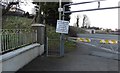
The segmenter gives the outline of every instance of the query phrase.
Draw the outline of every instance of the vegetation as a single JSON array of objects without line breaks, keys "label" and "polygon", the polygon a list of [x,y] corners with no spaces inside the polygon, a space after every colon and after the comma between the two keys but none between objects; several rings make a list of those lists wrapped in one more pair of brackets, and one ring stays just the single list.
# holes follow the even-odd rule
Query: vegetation
[{"label": "vegetation", "polygon": [[33,19],[29,19],[24,17],[12,16],[3,16],[3,18],[2,25],[3,29],[27,29],[31,28],[31,20]]},{"label": "vegetation", "polygon": [[[46,24],[49,24],[50,26],[50,24],[55,27],[56,27],[56,25],[57,21],[56,23],[57,19],[59,19],[59,11],[58,13],[59,3],[57,2],[33,2],[33,4],[37,4],[41,9],[38,10],[37,15],[35,19],[39,20],[35,22],[38,23],[43,23],[43,20],[41,19],[44,19]],[[65,20],[69,21],[70,19],[70,14],[71,13],[67,14],[66,13]],[[70,11],[70,7],[68,6],[66,6],[66,11]],[[62,6],[65,4],[71,3],[69,2],[62,2]],[[37,6],[37,8],[38,8],[38,7]],[[42,16],[42,17],[41,18],[41,16]]]},{"label": "vegetation", "polygon": [[[14,2],[14,1],[9,2],[9,0],[6,8],[7,9],[3,8],[2,11],[2,16],[6,14],[10,9],[13,5],[18,5],[20,3],[17,1]],[[1,1],[0,1],[0,3],[5,3]]]},{"label": "vegetation", "polygon": [[[61,47],[59,46],[60,44],[60,34],[55,32],[55,28],[49,25],[47,25],[48,28],[47,29],[48,43],[48,48],[52,49],[53,50],[57,50]],[[69,41],[66,39],[70,36],[66,35],[65,36],[65,41],[64,46],[65,44],[64,48],[65,46],[65,52],[69,52],[75,50],[76,48],[76,43]]]},{"label": "vegetation", "polygon": [[88,17],[85,13],[83,16],[83,19],[82,28],[86,28],[90,27],[90,22]]},{"label": "vegetation", "polygon": [[84,29],[80,28],[77,28],[78,32],[78,34],[83,34],[87,33]]},{"label": "vegetation", "polygon": [[77,23],[76,21],[77,27],[79,27],[79,19],[80,19],[78,15],[77,16]]}]

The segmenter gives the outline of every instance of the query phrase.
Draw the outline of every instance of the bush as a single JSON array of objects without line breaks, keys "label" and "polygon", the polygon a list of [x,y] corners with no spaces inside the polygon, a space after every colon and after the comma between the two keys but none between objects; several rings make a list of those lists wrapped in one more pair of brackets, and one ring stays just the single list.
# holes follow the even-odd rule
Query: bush
[{"label": "bush", "polygon": [[69,32],[68,35],[72,37],[77,37],[77,27],[70,26],[69,28]]}]

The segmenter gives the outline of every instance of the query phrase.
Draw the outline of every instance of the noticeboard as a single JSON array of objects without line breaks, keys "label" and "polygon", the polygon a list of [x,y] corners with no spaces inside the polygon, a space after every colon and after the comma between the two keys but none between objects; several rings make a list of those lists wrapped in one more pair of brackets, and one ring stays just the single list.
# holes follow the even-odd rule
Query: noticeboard
[{"label": "noticeboard", "polygon": [[57,33],[61,33],[68,34],[69,26],[69,21],[59,20],[57,20],[57,24],[56,31]]}]

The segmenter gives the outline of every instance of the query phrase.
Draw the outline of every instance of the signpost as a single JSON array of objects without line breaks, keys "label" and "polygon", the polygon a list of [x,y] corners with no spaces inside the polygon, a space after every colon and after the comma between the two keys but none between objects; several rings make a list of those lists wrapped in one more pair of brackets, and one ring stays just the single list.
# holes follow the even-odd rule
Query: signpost
[{"label": "signpost", "polygon": [[[60,55],[61,57],[64,56],[64,35],[65,34],[61,33],[60,38]],[[59,15],[59,20],[61,20],[61,13],[63,9],[61,7],[61,0],[59,0],[59,9],[58,7]],[[58,20],[58,22],[59,22],[59,21]]]},{"label": "signpost", "polygon": [[59,20],[57,20],[57,24],[56,31],[57,33],[61,33],[60,40],[60,55],[61,57],[64,56],[64,34],[68,34],[69,25],[69,21]]}]

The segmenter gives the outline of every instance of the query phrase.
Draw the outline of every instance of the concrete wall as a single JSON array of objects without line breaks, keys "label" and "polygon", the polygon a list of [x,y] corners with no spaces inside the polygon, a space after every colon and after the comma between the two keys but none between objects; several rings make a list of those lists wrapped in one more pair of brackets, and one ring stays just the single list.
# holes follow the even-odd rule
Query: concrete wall
[{"label": "concrete wall", "polygon": [[0,67],[2,64],[2,69],[0,69],[0,73],[2,71],[14,71],[14,72],[18,70],[23,67],[23,66],[27,64],[35,58],[40,55],[44,52],[44,45],[42,45],[35,43],[37,44],[28,45],[30,46],[23,47],[17,50],[4,54],[5,55],[0,55],[0,57],[3,57],[1,58],[0,59]]}]

